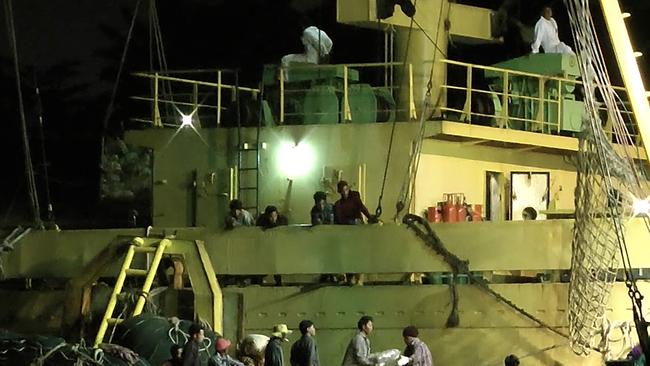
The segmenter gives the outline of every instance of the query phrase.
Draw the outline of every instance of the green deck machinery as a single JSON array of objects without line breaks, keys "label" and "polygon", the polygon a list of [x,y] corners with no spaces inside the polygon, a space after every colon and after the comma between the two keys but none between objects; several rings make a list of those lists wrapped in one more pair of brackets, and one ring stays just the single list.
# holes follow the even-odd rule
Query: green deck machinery
[{"label": "green deck machinery", "polygon": [[[520,130],[542,132],[550,134],[569,134],[581,131],[584,103],[576,99],[577,85],[574,81],[581,76],[576,57],[572,55],[560,54],[533,54],[505,61],[491,66],[497,68],[515,71],[508,75],[506,80],[505,74],[499,71],[485,70],[485,78],[488,80],[496,115],[504,115],[504,85],[507,89],[507,128]],[[549,76],[547,78],[539,78],[526,73]]]},{"label": "green deck machinery", "polygon": [[[317,65],[306,64],[293,66],[282,70],[283,83],[280,83],[280,70],[277,65],[265,65],[263,79],[265,97],[263,103],[265,125],[278,124],[298,125],[303,124],[332,124],[348,122],[357,123],[391,122],[395,120],[396,104],[390,89],[386,87],[374,87],[369,84],[360,82],[360,71],[354,68],[347,67],[347,84],[346,79],[346,67],[342,65]],[[347,96],[349,108],[349,113],[345,114],[345,89],[346,83],[348,91]]]}]

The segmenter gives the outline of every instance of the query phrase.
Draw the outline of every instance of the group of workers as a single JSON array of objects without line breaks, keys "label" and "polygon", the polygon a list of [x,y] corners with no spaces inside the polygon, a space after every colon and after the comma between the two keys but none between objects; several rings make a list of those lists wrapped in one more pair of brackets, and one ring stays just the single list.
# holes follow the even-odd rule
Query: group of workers
[{"label": "group of workers", "polygon": [[[415,326],[406,326],[402,332],[403,340],[406,346],[401,357],[398,350],[376,353],[371,352],[369,336],[374,328],[372,316],[362,316],[357,323],[358,331],[349,342],[342,361],[341,366],[374,366],[390,361],[401,366],[433,366],[431,353],[427,345],[418,338],[419,332]],[[231,344],[229,340],[223,337],[218,337],[214,345],[215,352],[208,362],[208,366],[284,366],[285,361],[282,344],[288,341],[287,336],[293,332],[284,324],[274,325],[270,338],[261,352],[262,357],[249,356],[240,352],[240,361],[227,354]],[[320,362],[317,344],[315,339],[316,328],[313,322],[309,320],[302,320],[298,326],[302,336],[292,344],[288,363],[292,366],[320,366]],[[162,366],[197,366],[201,365],[199,353],[204,346],[205,335],[203,328],[198,324],[193,324],[189,330],[189,339],[184,346],[174,344],[171,349],[171,359],[165,362]]]},{"label": "group of workers", "polygon": [[[376,217],[370,213],[362,201],[361,197],[359,192],[351,190],[349,184],[345,181],[339,181],[337,185],[337,191],[340,195],[340,199],[336,201],[333,206],[327,202],[327,197],[326,193],[321,191],[317,192],[313,195],[314,203],[310,213],[312,225],[332,224],[347,225],[363,224],[363,215],[371,223],[376,222]],[[234,198],[229,205],[229,212],[225,221],[225,228],[232,229],[241,226],[259,226],[267,229],[282,225],[287,225],[289,220],[283,215],[281,215],[276,206],[267,206],[263,213],[255,220],[250,212],[246,210],[240,200]]]}]

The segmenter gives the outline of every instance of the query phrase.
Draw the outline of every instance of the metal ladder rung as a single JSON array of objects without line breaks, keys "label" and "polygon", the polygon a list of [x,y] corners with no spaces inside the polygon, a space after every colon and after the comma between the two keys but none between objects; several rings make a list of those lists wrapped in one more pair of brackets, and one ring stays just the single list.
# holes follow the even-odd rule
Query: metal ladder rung
[{"label": "metal ladder rung", "polygon": [[127,276],[147,276],[149,272],[148,270],[138,269],[128,269],[125,271]]},{"label": "metal ladder rung", "polygon": [[258,188],[256,187],[240,187],[239,190],[255,190]]},{"label": "metal ladder rung", "polygon": [[[172,243],[167,239],[163,239],[157,246],[147,247],[143,247],[135,245],[130,245],[123,262],[103,317],[95,339],[94,346],[97,347],[102,343],[107,330],[109,326],[121,323],[124,319],[117,319],[112,317],[119,295],[122,291],[126,276],[131,275],[144,276],[145,278],[141,291],[145,294],[149,293],[166,247]],[[130,266],[133,260],[135,252],[146,253],[155,253],[155,254],[148,270],[136,269],[131,269]],[[142,313],[146,300],[145,296],[140,296],[130,316],[128,317],[136,316]]]},{"label": "metal ladder rung", "polygon": [[140,253],[155,253],[157,249],[157,247],[148,246],[146,247],[140,247],[136,246],[135,248],[134,246],[134,251]]},{"label": "metal ladder rung", "polygon": [[258,170],[258,168],[239,168],[239,171],[247,171]]},{"label": "metal ladder rung", "polygon": [[114,325],[116,325],[121,323],[125,320],[123,319],[110,318],[106,320],[109,326]]}]

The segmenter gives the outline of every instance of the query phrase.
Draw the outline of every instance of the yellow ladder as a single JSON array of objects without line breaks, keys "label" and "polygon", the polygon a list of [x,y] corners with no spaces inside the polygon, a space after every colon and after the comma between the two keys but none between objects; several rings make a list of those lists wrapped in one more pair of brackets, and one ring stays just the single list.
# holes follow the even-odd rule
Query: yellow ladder
[{"label": "yellow ladder", "polygon": [[[107,330],[110,325],[116,325],[120,323],[122,319],[113,318],[113,314],[117,301],[118,296],[121,294],[123,286],[127,276],[143,276],[145,279],[141,293],[131,316],[136,316],[142,313],[146,301],[146,297],[150,290],[161,260],[166,248],[171,245],[170,239],[162,239],[157,246],[143,246],[144,242],[141,238],[136,238],[129,247],[119,273],[113,290],[96,336],[94,347],[98,347],[103,341]],[[132,269],[131,264],[136,253],[155,253],[152,262],[148,270],[140,269]]]}]

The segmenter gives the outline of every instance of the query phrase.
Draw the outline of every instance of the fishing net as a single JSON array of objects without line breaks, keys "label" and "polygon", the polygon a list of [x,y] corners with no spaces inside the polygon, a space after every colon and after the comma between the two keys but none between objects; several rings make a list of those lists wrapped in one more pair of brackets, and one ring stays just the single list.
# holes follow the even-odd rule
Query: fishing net
[{"label": "fishing net", "polygon": [[[169,319],[154,315],[145,313],[138,316],[129,318],[122,322],[118,327],[113,342],[131,349],[146,359],[153,365],[160,365],[166,360],[170,358],[170,349],[173,343],[183,346],[189,339],[189,329],[192,322],[175,318]],[[203,345],[199,348],[200,365],[207,365],[209,358],[214,355],[215,351],[214,346],[217,334],[210,330],[204,329],[205,339]]]},{"label": "fishing net", "polygon": [[0,330],[0,365],[15,366],[21,365],[42,366],[150,366],[147,361],[135,355],[128,361],[101,349],[97,349],[81,344],[68,344],[62,338],[49,336],[32,335],[28,336],[15,333],[5,330]]},{"label": "fishing net", "polygon": [[[577,185],[575,195],[575,221],[572,247],[571,278],[569,293],[569,329],[571,345],[575,353],[586,356],[595,346],[597,337],[606,321],[605,313],[612,285],[616,279],[617,253],[622,253],[624,262],[626,258],[625,243],[625,224],[634,214],[633,207],[637,197],[642,197],[641,174],[633,162],[638,155],[635,140],[623,118],[625,105],[611,84],[599,43],[591,14],[590,0],[564,0],[570,19],[578,60],[583,78],[585,113],[577,158]],[[603,129],[604,116],[611,122],[612,130],[609,134]],[[621,148],[616,149],[611,141],[616,141]]]}]

